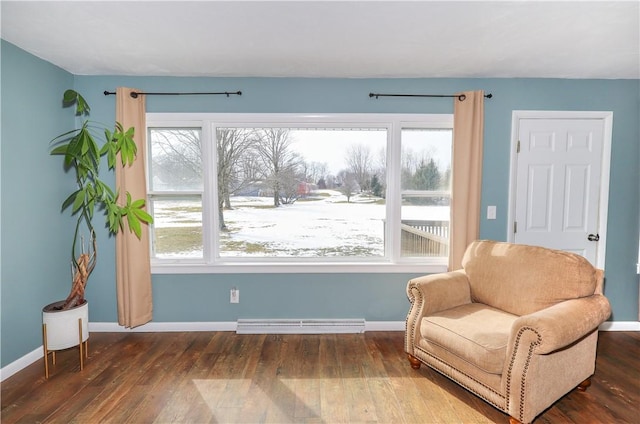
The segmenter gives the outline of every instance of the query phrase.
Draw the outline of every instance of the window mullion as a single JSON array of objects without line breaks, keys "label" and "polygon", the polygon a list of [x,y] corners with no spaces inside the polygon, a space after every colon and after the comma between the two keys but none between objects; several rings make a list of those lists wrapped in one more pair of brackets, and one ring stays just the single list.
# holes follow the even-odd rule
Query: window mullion
[{"label": "window mullion", "polygon": [[394,121],[389,128],[389,139],[387,159],[387,170],[388,174],[387,179],[387,224],[387,246],[388,251],[387,256],[394,262],[398,260],[400,256],[400,244],[401,198],[400,194],[401,148],[401,132],[402,128],[399,122]]},{"label": "window mullion", "polygon": [[217,196],[217,192],[216,157],[216,151],[215,128],[213,123],[209,121],[204,121],[202,127],[202,157],[204,184],[204,188],[202,197],[203,213],[203,239],[204,259],[206,263],[214,263],[217,256],[218,236]]}]

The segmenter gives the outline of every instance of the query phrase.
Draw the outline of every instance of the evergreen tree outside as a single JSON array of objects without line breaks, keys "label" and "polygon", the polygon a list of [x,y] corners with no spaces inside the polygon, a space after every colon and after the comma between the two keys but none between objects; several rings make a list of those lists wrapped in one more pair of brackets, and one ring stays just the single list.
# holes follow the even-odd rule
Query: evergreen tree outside
[{"label": "evergreen tree outside", "polygon": [[427,164],[422,160],[413,177],[414,188],[418,190],[438,190],[440,187],[441,176],[437,165],[433,159],[430,159]]},{"label": "evergreen tree outside", "polygon": [[383,188],[382,184],[381,184],[377,175],[378,174],[374,174],[371,179],[370,185],[371,185],[372,194],[377,197],[384,197]]},{"label": "evergreen tree outside", "polygon": [[[417,190],[434,191],[440,189],[441,176],[437,165],[433,159],[429,159],[429,161],[425,163],[425,161],[421,161],[417,169],[412,178],[413,188]],[[430,205],[436,203],[435,198],[421,198],[417,203]]]}]

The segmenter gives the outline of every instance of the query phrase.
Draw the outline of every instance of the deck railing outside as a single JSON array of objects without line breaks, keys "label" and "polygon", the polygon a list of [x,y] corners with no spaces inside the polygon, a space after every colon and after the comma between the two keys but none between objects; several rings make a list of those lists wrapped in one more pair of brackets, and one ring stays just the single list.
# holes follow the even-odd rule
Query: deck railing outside
[{"label": "deck railing outside", "polygon": [[436,257],[448,256],[449,250],[449,221],[401,220],[401,248],[403,256]]}]

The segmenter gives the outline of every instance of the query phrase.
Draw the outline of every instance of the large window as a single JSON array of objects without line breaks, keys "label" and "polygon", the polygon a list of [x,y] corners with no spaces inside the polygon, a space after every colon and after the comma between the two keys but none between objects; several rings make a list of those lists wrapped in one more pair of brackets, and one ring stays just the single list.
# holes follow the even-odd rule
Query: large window
[{"label": "large window", "polygon": [[149,208],[155,219],[151,234],[153,272],[287,272],[405,271],[416,269],[423,271],[444,269],[448,257],[452,134],[452,117],[448,115],[324,115],[148,114],[149,174]]}]

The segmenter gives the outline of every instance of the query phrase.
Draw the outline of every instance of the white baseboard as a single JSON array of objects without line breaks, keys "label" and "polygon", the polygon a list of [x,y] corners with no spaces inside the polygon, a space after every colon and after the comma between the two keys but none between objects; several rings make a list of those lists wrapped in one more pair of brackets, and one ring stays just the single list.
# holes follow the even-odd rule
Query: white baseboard
[{"label": "white baseboard", "polygon": [[[0,369],[0,382],[10,377],[28,366],[44,357],[44,353],[43,346],[41,346],[28,353],[20,358],[4,367]],[[44,363],[43,365],[43,374],[44,372]]]},{"label": "white baseboard", "polygon": [[640,321],[607,321],[599,326],[599,331],[640,331]]},{"label": "white baseboard", "polygon": [[[209,331],[225,331],[236,332],[237,321],[224,321],[220,322],[153,322],[131,329],[125,328],[116,323],[104,322],[89,322],[89,332],[186,332]],[[43,347],[40,346],[22,357],[0,369],[0,382],[6,379],[35,362],[43,358]],[[405,331],[405,321],[365,321],[365,331]],[[599,326],[599,331],[640,331],[640,321],[608,321]]]},{"label": "white baseboard", "polygon": [[365,321],[365,332],[370,331],[405,331],[406,321]]},{"label": "white baseboard", "polygon": [[187,332],[210,331],[236,331],[237,323],[234,321],[225,321],[223,322],[152,322],[133,328],[126,328],[121,326],[117,323],[101,322],[89,322],[89,332]]}]

